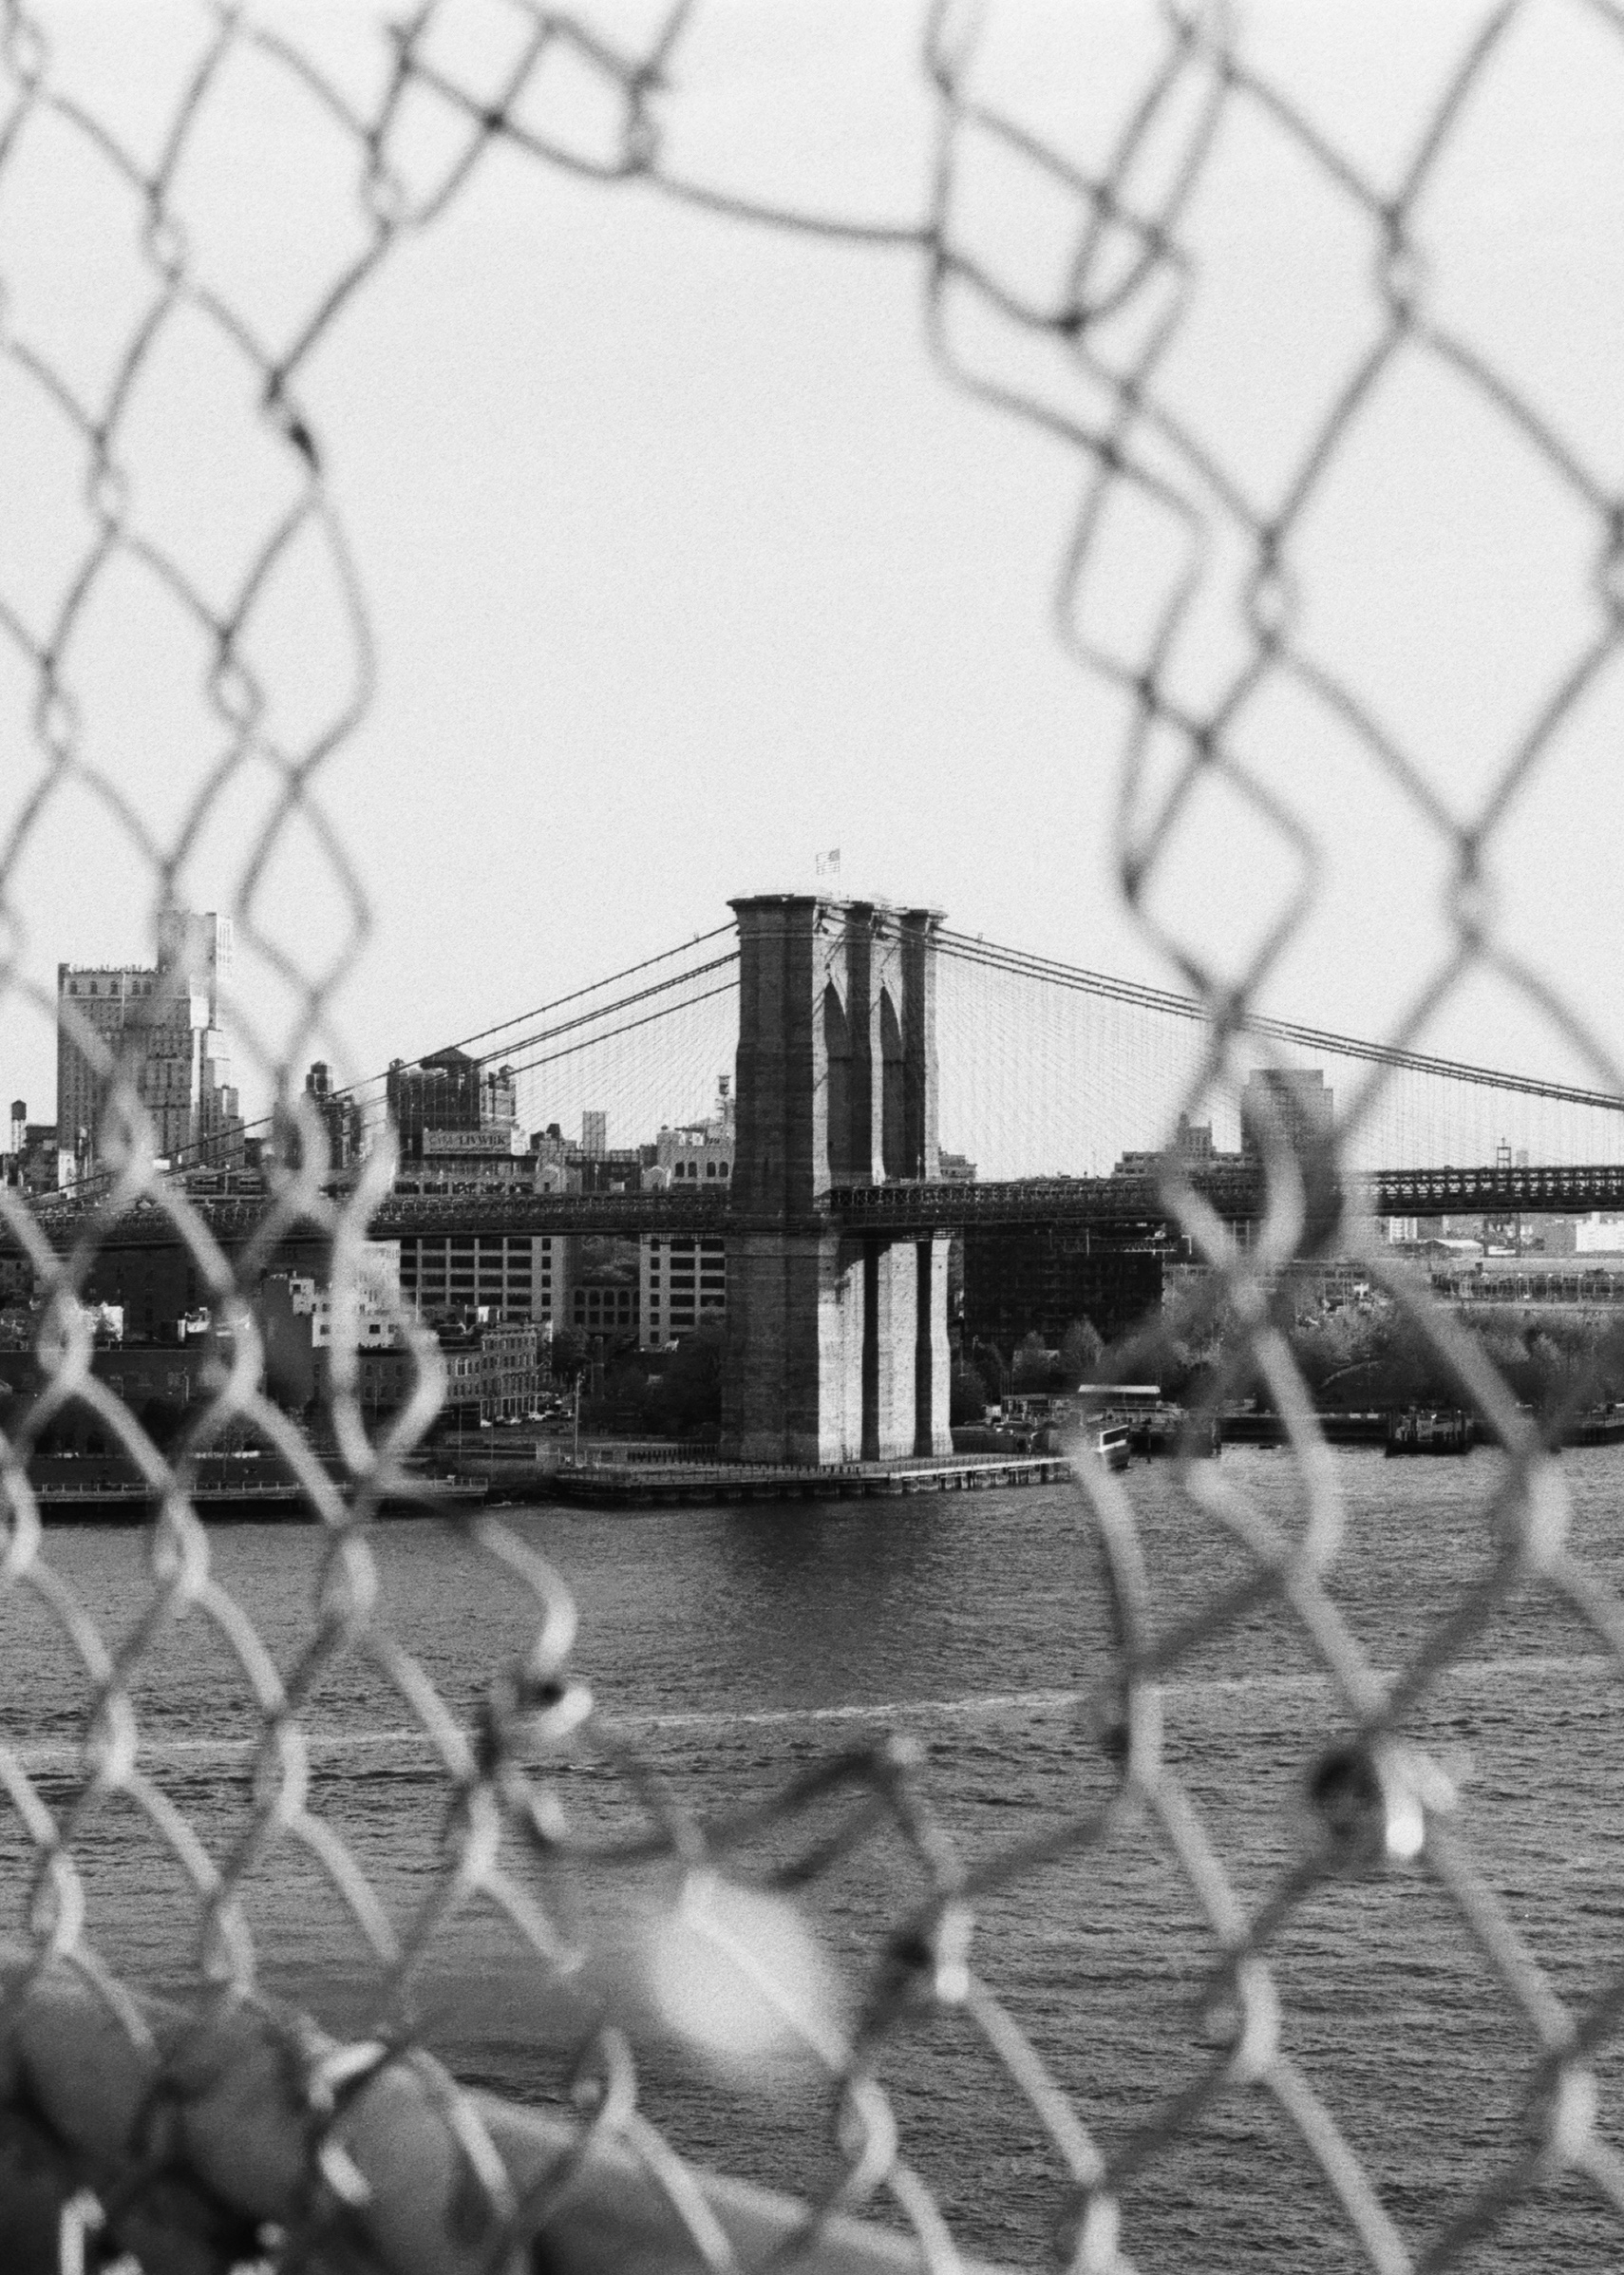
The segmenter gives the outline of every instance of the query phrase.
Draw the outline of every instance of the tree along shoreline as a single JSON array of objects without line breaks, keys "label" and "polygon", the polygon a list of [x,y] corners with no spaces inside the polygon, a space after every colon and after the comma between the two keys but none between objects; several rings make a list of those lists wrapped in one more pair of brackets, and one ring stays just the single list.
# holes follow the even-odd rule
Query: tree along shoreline
[{"label": "tree along shoreline", "polygon": [[[1327,1414],[1457,1407],[1470,1402],[1456,1374],[1406,1313],[1380,1297],[1282,1325],[1287,1344],[1317,1412]],[[1499,1307],[1488,1319],[1471,1306],[1445,1306],[1451,1323],[1500,1375],[1512,1398],[1544,1421],[1624,1400],[1624,1320],[1615,1309],[1526,1305]],[[1233,1318],[1206,1320],[1174,1314],[1139,1343],[1150,1371],[1170,1402],[1194,1406],[1226,1370],[1225,1403],[1254,1398],[1259,1411],[1275,1410],[1268,1385],[1250,1364],[1247,1332]]]}]

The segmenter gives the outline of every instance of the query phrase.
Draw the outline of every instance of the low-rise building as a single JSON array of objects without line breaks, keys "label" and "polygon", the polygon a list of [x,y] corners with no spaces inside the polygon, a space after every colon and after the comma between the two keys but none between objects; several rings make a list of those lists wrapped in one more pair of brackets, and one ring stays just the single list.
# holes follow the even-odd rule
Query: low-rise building
[{"label": "low-rise building", "polygon": [[731,1180],[736,1146],[734,1104],[728,1076],[719,1078],[717,1102],[710,1117],[689,1125],[663,1126],[657,1133],[648,1181],[660,1186],[727,1183]]},{"label": "low-rise building", "polygon": [[[352,1319],[356,1347],[391,1348],[401,1343],[402,1291],[398,1243],[369,1241],[362,1243]],[[310,1317],[312,1350],[329,1348],[334,1339],[336,1305],[330,1287],[319,1285],[314,1279],[294,1275],[290,1283],[292,1308],[295,1314]]]},{"label": "low-rise building", "polygon": [[1615,1215],[1593,1212],[1583,1217],[1547,1219],[1543,1225],[1543,1253],[1548,1255],[1612,1256],[1624,1250],[1624,1220]]},{"label": "low-rise building", "polygon": [[515,1323],[491,1323],[463,1337],[442,1337],[442,1350],[446,1373],[445,1410],[463,1413],[477,1407],[479,1420],[520,1419],[537,1409],[551,1374],[544,1363],[544,1342],[534,1326]]},{"label": "low-rise building", "polygon": [[1240,1153],[1224,1152],[1216,1147],[1212,1123],[1196,1124],[1180,1112],[1171,1143],[1163,1149],[1124,1151],[1114,1166],[1113,1175],[1155,1175],[1169,1156],[1185,1166],[1215,1168],[1238,1166],[1246,1157]]},{"label": "low-rise building", "polygon": [[364,1348],[356,1354],[355,1393],[364,1422],[370,1428],[399,1412],[409,1401],[417,1384],[418,1358],[407,1347]]}]

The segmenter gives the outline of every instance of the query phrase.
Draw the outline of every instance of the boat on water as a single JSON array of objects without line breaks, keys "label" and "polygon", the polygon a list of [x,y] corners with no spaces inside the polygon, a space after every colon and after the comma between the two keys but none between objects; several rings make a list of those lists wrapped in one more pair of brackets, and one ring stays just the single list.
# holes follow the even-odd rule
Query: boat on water
[{"label": "boat on water", "polygon": [[1384,1450],[1388,1457],[1418,1455],[1464,1455],[1476,1442],[1475,1417],[1463,1410],[1414,1408],[1388,1413]]},{"label": "boat on water", "polygon": [[[161,1500],[144,1481],[100,1477],[80,1483],[55,1480],[34,1484],[33,1496],[42,1521],[146,1525],[156,1513]],[[303,1487],[290,1478],[278,1477],[246,1481],[191,1483],[186,1502],[199,1518],[217,1521],[314,1522],[317,1514]],[[450,1507],[483,1506],[491,1491],[486,1478],[409,1472],[383,1499],[376,1513],[387,1518],[433,1513]]]},{"label": "boat on water", "polygon": [[1092,1432],[1092,1451],[1106,1469],[1119,1471],[1128,1469],[1132,1450],[1131,1431],[1126,1423],[1109,1423],[1102,1426]]}]

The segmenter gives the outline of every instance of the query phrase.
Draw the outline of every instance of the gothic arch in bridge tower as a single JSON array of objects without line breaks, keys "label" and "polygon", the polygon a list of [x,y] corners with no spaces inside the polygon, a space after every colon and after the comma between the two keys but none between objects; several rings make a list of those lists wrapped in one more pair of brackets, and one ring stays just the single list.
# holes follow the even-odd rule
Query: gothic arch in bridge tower
[{"label": "gothic arch in bridge tower", "polygon": [[826,1064],[825,1145],[831,1175],[838,1180],[850,1176],[856,1168],[851,1138],[853,1052],[849,1026],[839,989],[832,978],[824,986],[822,1003],[823,1046]]},{"label": "gothic arch in bridge tower", "polygon": [[881,987],[878,992],[878,1008],[881,1047],[881,1165],[885,1179],[901,1178],[908,1173],[904,1165],[904,1058],[900,1022],[889,988]]},{"label": "gothic arch in bridge tower", "polygon": [[947,1239],[843,1234],[825,1213],[831,1187],[937,1175],[934,942],[938,912],[779,894],[737,901],[741,995],[723,1426],[725,1450],[741,1459],[831,1462],[948,1452]]}]

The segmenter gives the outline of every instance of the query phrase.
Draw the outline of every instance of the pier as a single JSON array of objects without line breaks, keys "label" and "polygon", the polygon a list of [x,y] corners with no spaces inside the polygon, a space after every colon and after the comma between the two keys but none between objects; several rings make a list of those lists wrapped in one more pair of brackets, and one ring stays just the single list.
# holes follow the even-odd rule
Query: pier
[{"label": "pier", "polygon": [[552,1498],[596,1506],[653,1506],[813,1500],[847,1500],[1027,1487],[1056,1482],[1069,1475],[1069,1463],[1060,1454],[1010,1456],[963,1456],[896,1462],[850,1462],[827,1465],[723,1462],[708,1464],[600,1460],[562,1464],[548,1479]]}]

